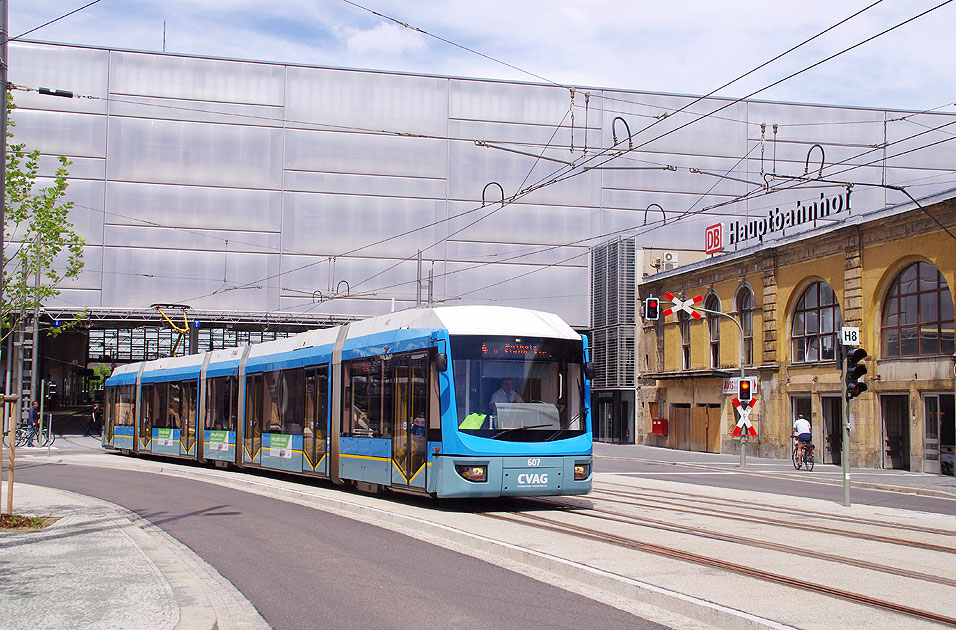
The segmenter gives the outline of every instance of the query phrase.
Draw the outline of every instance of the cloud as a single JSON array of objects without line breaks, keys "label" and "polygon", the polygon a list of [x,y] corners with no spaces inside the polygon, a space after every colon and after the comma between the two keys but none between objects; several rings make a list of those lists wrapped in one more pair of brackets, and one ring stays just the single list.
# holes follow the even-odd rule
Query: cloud
[{"label": "cloud", "polygon": [[[363,3],[374,10],[547,79],[564,84],[702,95],[869,5],[871,0],[806,0],[798,5],[740,0],[683,0],[669,3],[555,0],[485,0],[479,3],[442,0],[371,0]],[[32,39],[145,50],[161,50],[164,18],[169,52],[271,61],[531,81],[542,80],[420,33],[340,1],[287,0],[265,4],[251,0],[169,0],[163,4],[141,0],[112,0],[100,3],[34,33]],[[956,40],[948,31],[956,19],[956,5],[950,5],[760,94],[763,99],[921,109],[935,107],[954,98],[956,75],[947,71],[948,60],[956,57]],[[743,96],[829,56],[935,5],[935,0],[913,0],[905,3],[883,3],[751,77],[722,91],[724,95]],[[17,34],[76,8],[73,0],[47,0],[42,3],[17,1],[10,6],[11,31]]]}]

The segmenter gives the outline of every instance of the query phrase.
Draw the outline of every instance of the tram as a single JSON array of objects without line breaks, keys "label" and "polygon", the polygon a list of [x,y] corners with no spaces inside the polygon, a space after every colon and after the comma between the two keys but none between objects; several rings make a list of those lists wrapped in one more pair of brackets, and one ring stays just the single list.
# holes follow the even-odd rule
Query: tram
[{"label": "tram", "polygon": [[375,492],[384,489],[448,498],[587,494],[591,489],[592,439],[587,342],[556,315],[525,309],[491,306],[458,306],[411,309],[259,344],[118,366],[106,382],[103,445],[106,449],[184,459],[244,469],[261,468],[321,478]]}]

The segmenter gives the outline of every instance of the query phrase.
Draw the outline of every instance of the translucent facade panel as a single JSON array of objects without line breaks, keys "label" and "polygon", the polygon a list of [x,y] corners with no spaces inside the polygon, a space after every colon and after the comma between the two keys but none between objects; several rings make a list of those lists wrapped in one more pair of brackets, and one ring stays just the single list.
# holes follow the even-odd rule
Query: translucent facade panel
[{"label": "translucent facade panel", "polygon": [[[83,267],[76,278],[62,282],[58,288],[74,291],[94,291],[97,295],[97,304],[99,304],[99,292],[102,280],[103,262],[103,248],[99,246],[83,246]],[[43,303],[48,305],[62,303],[66,298],[53,298]],[[66,306],[77,306],[77,304],[66,301]],[[60,260],[66,259],[66,254],[59,255]]]},{"label": "translucent facade panel", "polygon": [[[313,316],[317,324],[338,323],[329,320],[343,316],[360,318],[369,317],[406,309],[414,307],[416,303],[414,297],[409,300],[395,299],[394,304],[390,298],[371,296],[359,299],[338,299],[314,305],[303,305],[301,300],[294,298],[281,298],[280,303],[280,310],[284,312],[297,313]],[[323,317],[329,319],[323,322]]]},{"label": "translucent facade panel", "polygon": [[[763,173],[801,176],[821,163],[817,143],[823,147],[825,174],[840,180],[905,185],[917,197],[948,189],[950,145],[926,146],[949,138],[949,128],[909,138],[953,120],[953,115],[751,101],[715,111],[731,101],[712,97],[675,113],[695,97],[592,89],[585,108],[585,91],[547,85],[321,68],[11,42],[10,80],[18,84],[73,90],[99,99],[63,99],[17,92],[16,139],[42,151],[41,177],[55,173],[57,153],[71,157],[69,199],[77,203],[69,215],[87,242],[87,268],[62,297],[63,306],[142,307],[161,301],[178,301],[209,310],[294,311],[304,317],[365,316],[415,304],[418,249],[423,250],[425,276],[435,262],[434,299],[508,304],[557,311],[575,326],[588,326],[587,247],[620,235],[637,238],[637,245],[668,249],[702,245],[703,228],[718,222],[745,221],[845,192],[840,185],[805,185],[785,191],[794,180],[779,177],[773,196],[761,191]],[[634,150],[615,155],[607,167],[677,166],[678,170],[593,169],[540,189],[498,211],[499,190],[490,186],[482,209],[482,190],[491,182],[500,182],[506,196],[568,171],[568,163],[598,165],[616,137],[624,148],[630,131]],[[856,186],[851,194],[854,214],[906,201],[900,192]],[[313,292],[333,293],[343,280],[354,285],[351,296],[314,303]],[[660,212],[644,212],[653,203],[667,211],[667,229],[659,230]],[[810,223],[765,238],[787,238],[814,226]],[[475,146],[476,139],[532,155]],[[748,200],[712,209],[745,193],[754,193]],[[714,114],[686,129],[676,128],[709,112]],[[904,344],[921,334],[906,327]],[[389,132],[429,135],[399,138]],[[729,177],[690,173],[692,168]],[[762,156],[760,123],[766,123]],[[890,146],[883,150],[884,124]]]},{"label": "translucent facade panel", "polygon": [[46,154],[101,158],[106,157],[106,118],[102,116],[48,111],[18,109],[11,115],[17,126],[11,129],[14,135],[9,144],[26,143],[28,150],[37,149]]},{"label": "translucent facade panel", "polygon": [[449,261],[468,262],[479,264],[512,262],[516,263],[542,265],[561,264],[580,249],[582,254],[588,251],[586,246],[553,248],[549,246],[531,245],[518,245],[478,242],[466,242],[451,240],[447,243],[446,253]]},{"label": "translucent facade panel", "polygon": [[[540,125],[463,120],[453,119],[449,121],[449,138],[467,141],[477,140],[497,144],[507,148],[528,152],[536,155],[540,153],[542,148],[548,146],[561,149],[564,153],[551,156],[568,161],[582,160],[583,149],[588,148],[588,155],[592,155],[601,149],[602,129],[599,125],[601,116],[592,111],[588,117],[589,127],[584,127],[583,112],[577,113],[573,129],[569,117],[560,125]],[[573,139],[574,153],[570,151]]]},{"label": "translucent facade panel", "polygon": [[[248,189],[158,185],[142,183],[109,182],[107,190],[107,222],[115,224],[141,225],[145,223],[194,228],[227,230],[279,232],[281,225],[281,194],[275,191]],[[219,249],[219,245],[204,238],[196,238],[197,243],[204,247],[211,245],[213,249]]]},{"label": "translucent facade panel", "polygon": [[279,65],[173,56],[169,55],[114,51],[111,56],[109,80],[111,93],[121,95],[137,95],[181,99],[268,105],[283,105],[285,67]]},{"label": "translucent facade panel", "polygon": [[229,232],[178,228],[174,227],[159,227],[151,225],[129,226],[108,225],[105,232],[107,243],[121,243],[128,247],[137,247],[178,250],[225,251],[232,253],[245,252],[279,254],[279,233]]},{"label": "translucent facade panel", "polygon": [[411,177],[445,178],[446,144],[443,140],[382,135],[296,130],[289,130],[286,135],[286,150],[285,169],[341,173],[362,173]]},{"label": "translucent facade panel", "polygon": [[[919,124],[909,124],[902,122],[896,122],[887,127],[887,140],[889,144],[885,152],[890,164],[896,166],[906,165],[911,168],[921,168],[945,170],[952,167],[951,155],[953,150],[950,145],[956,125],[951,125],[938,130],[933,130],[952,120],[928,120],[924,118],[919,120]],[[939,148],[947,147],[949,150],[926,150],[925,147],[944,140],[948,141]],[[872,159],[883,158],[882,154],[876,154]]]},{"label": "translucent facade panel", "polygon": [[253,311],[271,311],[277,308],[279,257],[269,255],[187,251],[175,252],[168,250],[108,247],[104,255],[103,298],[104,304],[116,307],[142,308],[154,303],[185,303],[197,309],[215,309]]},{"label": "translucent facade panel", "polygon": [[[494,265],[466,273],[448,275],[447,296],[454,304],[493,303],[507,305],[518,305],[557,313],[569,322],[588,321],[588,288],[587,253],[577,259],[581,267],[551,266]],[[451,271],[456,265],[449,265]],[[521,296],[520,301],[514,298]]]},{"label": "translucent facade panel", "polygon": [[[405,261],[389,258],[350,257],[338,259],[333,263],[326,258],[295,256],[282,256],[282,303],[306,310],[309,305],[329,301],[326,312],[348,313],[339,309],[338,303],[346,299],[373,299],[389,301],[392,297],[415,301],[417,293],[417,259]],[[445,266],[443,261],[434,265],[435,286],[444,273]],[[431,261],[423,255],[422,273],[424,282],[432,268]]]},{"label": "translucent facade panel", "polygon": [[535,85],[514,84],[475,80],[454,79],[449,81],[449,108],[448,117],[454,119],[556,125],[561,124],[570,109],[570,93],[565,88]]},{"label": "translucent facade panel", "polygon": [[[283,234],[283,248],[289,251],[337,256],[359,248],[366,248],[357,254],[363,256],[403,257],[416,255],[417,250],[433,245],[441,236],[437,228],[429,225],[444,217],[444,202],[440,201],[378,197],[297,193],[286,193],[284,205]],[[384,239],[388,241],[375,244]]]},{"label": "translucent facade panel", "polygon": [[447,80],[428,77],[314,68],[289,67],[286,100],[286,113],[290,126],[308,123],[443,136],[446,132],[448,111]]},{"label": "translucent facade panel", "polygon": [[[687,156],[665,155],[653,155],[633,153],[628,161],[614,162],[617,167],[648,167],[658,165],[669,165],[678,166],[677,170],[601,170],[605,189],[625,189],[662,192],[675,191],[697,194],[723,195],[732,197],[742,195],[755,186],[728,178],[747,179],[752,177],[745,171],[734,169],[735,160],[697,157],[691,161]],[[711,174],[692,173],[689,168],[696,168]],[[758,176],[752,176],[753,181],[760,180]],[[730,177],[719,177],[715,175],[727,175]],[[689,161],[695,166],[687,166]]]},{"label": "translucent facade panel", "polygon": [[168,183],[277,189],[281,187],[282,130],[244,126],[118,118],[110,118],[108,174],[109,179],[157,183]]},{"label": "translucent facade panel", "polygon": [[[590,216],[593,211],[589,208],[558,206],[544,206],[515,203],[504,207],[492,205],[449,221],[448,228],[456,240],[502,243],[555,244],[572,243],[586,237],[590,229]],[[471,208],[467,203],[450,203],[450,214],[454,216]]]},{"label": "translucent facade panel", "polygon": [[307,171],[285,171],[285,189],[289,191],[360,195],[376,195],[394,197],[418,197],[436,199],[444,199],[448,184],[444,178],[401,177],[358,174],[319,173]]},{"label": "translucent facade panel", "polygon": [[75,289],[69,286],[65,286],[60,289],[60,295],[44,300],[43,307],[51,311],[57,308],[71,309],[71,310],[84,306],[92,308],[102,306],[101,293],[99,290]]},{"label": "translucent facade panel", "polygon": [[283,127],[284,123],[284,111],[280,106],[270,105],[256,105],[157,98],[131,95],[114,95],[111,99],[110,114],[114,116],[140,117],[145,118],[259,126]]},{"label": "translucent facade panel", "polygon": [[[481,202],[483,189],[489,182],[497,182],[503,187],[506,198],[520,189],[550,178],[556,173],[567,172],[564,165],[475,145],[471,142],[452,141],[449,146],[449,198]],[[529,194],[522,199],[526,202],[589,206],[596,206],[600,201],[601,171],[589,171],[577,175],[566,181],[547,186]],[[501,199],[501,192],[495,187],[490,187],[485,198],[490,201]]]},{"label": "translucent facade panel", "polygon": [[82,98],[61,98],[41,95],[37,92],[13,92],[17,108],[52,110],[63,112],[106,113],[107,107],[107,72],[109,51],[18,42],[9,46],[9,81],[15,84],[66,90],[78,95],[99,97],[94,99]]},{"label": "translucent facade panel", "polygon": [[[74,206],[69,210],[68,219],[73,225],[73,230],[84,239],[87,245],[99,245],[103,243],[103,231],[104,215],[103,210],[104,182],[91,180],[76,180],[70,179],[65,199],[73,202]],[[36,183],[41,186],[50,186],[54,181],[38,178]]]},{"label": "translucent facade panel", "polygon": [[[90,158],[71,156],[69,158],[71,163],[67,168],[71,184],[77,180],[88,179],[105,180],[106,162],[104,158]],[[53,177],[61,165],[57,156],[47,154],[40,157],[39,175],[45,177]]]}]

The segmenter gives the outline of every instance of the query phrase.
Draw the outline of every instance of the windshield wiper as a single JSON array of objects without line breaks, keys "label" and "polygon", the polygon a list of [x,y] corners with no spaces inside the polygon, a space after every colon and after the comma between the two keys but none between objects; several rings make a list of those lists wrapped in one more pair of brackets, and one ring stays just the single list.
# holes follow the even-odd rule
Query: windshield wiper
[{"label": "windshield wiper", "polygon": [[526,426],[512,427],[498,430],[498,431],[490,437],[495,438],[501,435],[511,432],[519,430],[528,429],[543,428],[553,426],[549,422],[548,424],[530,425]]},{"label": "windshield wiper", "polygon": [[[554,440],[563,432],[567,429],[564,428],[560,428],[543,441],[545,442]],[[578,420],[581,416],[581,414],[577,414],[568,421],[567,425],[570,426],[574,421]]]}]

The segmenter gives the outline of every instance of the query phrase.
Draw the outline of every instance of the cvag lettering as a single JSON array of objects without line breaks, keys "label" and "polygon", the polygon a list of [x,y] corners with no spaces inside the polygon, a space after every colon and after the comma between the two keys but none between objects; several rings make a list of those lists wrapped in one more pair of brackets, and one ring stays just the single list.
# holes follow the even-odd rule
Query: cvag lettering
[{"label": "cvag lettering", "polygon": [[548,473],[523,473],[518,475],[517,479],[518,485],[524,486],[535,485],[548,485]]}]

